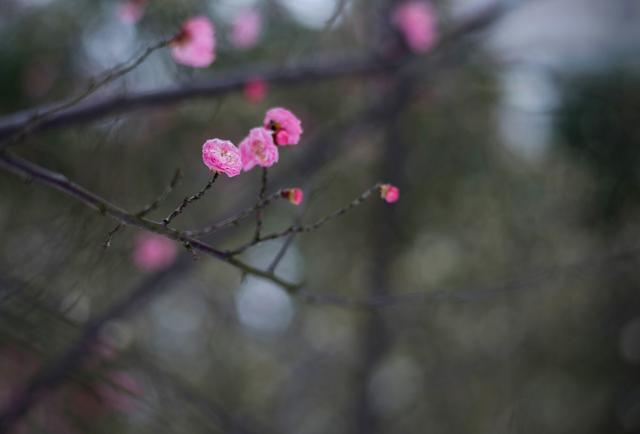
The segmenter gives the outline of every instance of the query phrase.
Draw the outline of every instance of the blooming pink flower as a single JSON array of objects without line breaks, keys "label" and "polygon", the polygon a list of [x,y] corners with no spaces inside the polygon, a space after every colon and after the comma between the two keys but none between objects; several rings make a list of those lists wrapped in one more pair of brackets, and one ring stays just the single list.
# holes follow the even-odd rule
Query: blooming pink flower
[{"label": "blooming pink flower", "polygon": [[270,167],[278,161],[279,157],[278,149],[273,140],[273,138],[269,131],[261,127],[251,129],[249,135],[240,143],[239,147],[242,159],[243,170],[247,171],[251,169],[256,165],[263,167]]},{"label": "blooming pink flower", "polygon": [[248,49],[255,45],[259,38],[262,30],[262,16],[256,9],[246,9],[237,16],[234,21],[232,27],[230,39],[232,44],[239,49]]},{"label": "blooming pink flower", "polygon": [[290,188],[288,189],[284,189],[281,193],[282,197],[290,201],[293,205],[298,205],[302,203],[304,196],[303,191],[299,188]]},{"label": "blooming pink flower", "polygon": [[387,202],[392,203],[396,202],[399,198],[399,190],[397,187],[390,184],[384,184],[380,186],[380,190],[381,198]]},{"label": "blooming pink flower", "polygon": [[141,233],[135,240],[133,255],[133,261],[136,266],[142,270],[148,272],[152,272],[161,270],[172,264],[175,259],[177,253],[176,246],[174,242],[160,235],[148,233]]},{"label": "blooming pink flower", "polygon": [[247,82],[244,87],[244,95],[246,99],[250,102],[254,103],[258,103],[265,99],[267,92],[267,83],[263,79],[259,78],[255,78]]},{"label": "blooming pink flower", "polygon": [[135,24],[142,18],[146,4],[146,0],[131,0],[120,3],[117,8],[117,13],[119,18],[123,23],[128,24]]},{"label": "blooming pink flower", "polygon": [[231,142],[227,140],[217,139],[210,139],[203,144],[202,151],[202,156],[204,164],[211,170],[223,173],[230,177],[236,176],[241,172],[242,166],[242,159],[239,149]]},{"label": "blooming pink flower", "polygon": [[295,145],[299,143],[301,133],[303,132],[301,125],[301,121],[291,112],[285,108],[276,107],[267,111],[264,121],[265,128],[273,131],[274,137],[274,142],[278,145]]},{"label": "blooming pink flower", "polygon": [[417,0],[409,0],[396,7],[393,13],[392,20],[402,34],[407,44],[412,51],[417,52],[425,52],[431,49],[437,41],[436,15],[431,4],[425,1]]},{"label": "blooming pink flower", "polygon": [[175,36],[171,42],[171,55],[177,63],[198,68],[209,66],[215,59],[215,34],[213,25],[210,19],[205,16],[197,16],[186,21],[183,25],[179,33]]}]

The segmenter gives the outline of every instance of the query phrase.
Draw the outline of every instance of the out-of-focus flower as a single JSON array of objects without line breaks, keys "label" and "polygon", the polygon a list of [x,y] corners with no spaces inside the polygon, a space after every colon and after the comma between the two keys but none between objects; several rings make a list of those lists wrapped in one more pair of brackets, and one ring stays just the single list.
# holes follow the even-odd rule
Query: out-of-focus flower
[{"label": "out-of-focus flower", "polygon": [[437,41],[437,35],[436,14],[431,4],[425,1],[417,0],[409,0],[396,7],[393,13],[392,20],[395,25],[402,34],[409,48],[415,52],[425,52],[431,49]]},{"label": "out-of-focus flower", "polygon": [[399,198],[399,190],[397,187],[390,184],[384,184],[380,186],[380,194],[382,199],[389,203],[395,203]]},{"label": "out-of-focus flower", "polygon": [[117,14],[119,18],[123,23],[128,24],[136,24],[143,16],[147,1],[145,0],[131,0],[120,3],[117,7]]},{"label": "out-of-focus flower", "polygon": [[174,262],[177,252],[176,246],[174,242],[158,234],[146,233],[141,233],[135,240],[133,255],[133,262],[137,267],[146,272],[152,272],[162,270]]},{"label": "out-of-focus flower", "polygon": [[264,121],[264,125],[266,129],[273,131],[274,137],[274,142],[278,145],[295,145],[299,143],[300,137],[303,131],[301,126],[301,122],[293,113],[286,109],[277,107],[267,111]]},{"label": "out-of-focus flower", "polygon": [[240,143],[239,147],[242,159],[243,170],[247,171],[258,165],[262,167],[270,167],[277,162],[279,158],[278,149],[274,142],[270,132],[261,127],[250,129],[249,135]]},{"label": "out-of-focus flower", "polygon": [[244,95],[246,99],[250,102],[254,103],[258,103],[264,100],[266,96],[267,92],[267,83],[263,79],[259,78],[255,78],[247,82],[244,87]]},{"label": "out-of-focus flower", "polygon": [[113,410],[125,413],[129,413],[133,412],[137,409],[135,397],[143,395],[143,389],[137,380],[127,372],[119,371],[112,371],[106,376],[110,384],[105,383],[100,385],[98,389],[99,394],[106,406]]},{"label": "out-of-focus flower", "polygon": [[205,16],[197,16],[186,21],[182,26],[181,31],[171,40],[171,55],[177,63],[198,68],[208,67],[215,59],[215,34],[213,24],[209,18]]},{"label": "out-of-focus flower", "polygon": [[292,204],[297,205],[301,204],[304,198],[304,194],[301,188],[290,188],[288,189],[284,189],[281,194],[283,198],[285,198],[291,202]]},{"label": "out-of-focus flower", "polygon": [[227,140],[217,139],[210,139],[203,144],[202,151],[202,156],[204,164],[211,170],[223,173],[230,177],[236,176],[241,172],[242,166],[242,160],[239,149],[231,142]]},{"label": "out-of-focus flower", "polygon": [[247,49],[253,47],[257,42],[261,34],[262,28],[262,17],[259,11],[255,9],[245,9],[237,15],[232,26],[230,38],[231,43],[238,49]]}]

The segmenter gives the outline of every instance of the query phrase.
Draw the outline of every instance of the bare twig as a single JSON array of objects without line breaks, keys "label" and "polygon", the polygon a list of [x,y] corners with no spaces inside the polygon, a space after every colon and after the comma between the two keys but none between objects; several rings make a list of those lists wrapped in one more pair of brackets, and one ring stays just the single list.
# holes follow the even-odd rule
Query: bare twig
[{"label": "bare twig", "polygon": [[344,214],[363,203],[374,191],[380,188],[381,183],[377,183],[368,189],[352,201],[347,205],[320,219],[313,223],[306,225],[293,225],[281,231],[265,235],[259,238],[228,252],[232,256],[236,255],[262,242],[277,239],[292,234],[314,231],[330,221]]},{"label": "bare twig", "polygon": [[118,66],[103,74],[101,78],[92,80],[84,91],[67,101],[54,106],[45,110],[37,109],[31,112],[18,128],[14,128],[9,134],[4,135],[0,134],[0,139],[7,138],[6,142],[0,144],[0,149],[15,144],[20,141],[27,135],[34,131],[40,129],[40,127],[56,117],[56,115],[76,105],[104,86],[125,75],[140,65],[150,55],[155,51],[168,45],[171,40],[164,40],[144,49],[143,53],[128,64]]},{"label": "bare twig", "polygon": [[[139,217],[144,217],[151,212],[158,208],[159,205],[164,201],[177,185],[182,177],[182,171],[177,168],[170,183],[161,194],[148,205],[136,214]],[[113,236],[124,226],[121,224],[117,224],[109,233],[103,245],[106,248],[110,247]]]},{"label": "bare twig", "polygon": [[251,207],[247,208],[232,216],[215,223],[202,229],[196,230],[190,230],[184,231],[185,235],[199,237],[213,233],[224,228],[237,225],[241,221],[247,218],[259,210],[262,210],[275,200],[282,198],[282,190],[278,190],[278,191],[266,197]]},{"label": "bare twig", "polygon": [[[262,168],[261,185],[257,203],[261,203],[264,199],[266,193],[268,180],[268,168]],[[261,208],[256,209],[256,226],[254,236],[254,241],[259,240],[263,223],[262,218],[263,217]]]},{"label": "bare twig", "polygon": [[168,226],[171,221],[183,212],[186,207],[191,203],[198,200],[203,197],[206,192],[211,188],[219,176],[219,172],[215,171],[207,183],[200,191],[193,195],[184,198],[181,204],[168,216],[163,220],[163,225]]}]

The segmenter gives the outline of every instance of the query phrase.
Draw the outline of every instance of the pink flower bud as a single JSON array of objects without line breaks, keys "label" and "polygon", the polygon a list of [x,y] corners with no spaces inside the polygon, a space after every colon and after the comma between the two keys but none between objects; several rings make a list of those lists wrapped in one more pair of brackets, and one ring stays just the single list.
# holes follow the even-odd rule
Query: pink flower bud
[{"label": "pink flower bud", "polygon": [[153,272],[161,270],[172,264],[175,259],[177,252],[176,246],[174,242],[158,234],[146,233],[141,233],[135,240],[133,255],[133,261],[136,266],[143,271],[148,272]]},{"label": "pink flower bud", "polygon": [[246,9],[239,14],[235,19],[233,23],[230,38],[232,45],[239,49],[247,49],[253,47],[257,42],[260,36],[262,29],[262,17],[258,11],[254,9]]},{"label": "pink flower bud", "polygon": [[396,202],[399,198],[399,189],[391,184],[384,184],[380,186],[380,190],[381,198],[387,202],[392,203]]},{"label": "pink flower bud", "polygon": [[264,100],[266,96],[267,92],[267,83],[263,80],[259,78],[256,78],[247,82],[244,87],[244,95],[246,99],[250,102],[254,103],[258,103]]},{"label": "pink flower bud", "polygon": [[277,162],[279,158],[278,149],[273,140],[273,138],[269,131],[261,127],[250,129],[249,135],[241,142],[239,146],[242,159],[243,170],[247,171],[258,165],[262,167],[270,167]]},{"label": "pink flower bud", "polygon": [[183,25],[179,33],[175,36],[171,42],[171,55],[177,63],[198,68],[208,67],[215,59],[215,36],[213,24],[207,16],[199,16],[187,20]]},{"label": "pink flower bud", "polygon": [[203,144],[202,151],[202,156],[204,164],[211,170],[223,173],[230,177],[236,176],[241,172],[242,166],[242,161],[239,149],[231,142],[227,140],[217,139],[210,139]]},{"label": "pink flower bud", "polygon": [[301,122],[293,113],[286,109],[277,107],[267,111],[264,121],[264,125],[266,129],[273,131],[276,145],[295,145],[299,143],[300,137],[303,131],[301,126]]},{"label": "pink flower bud", "polygon": [[408,0],[396,7],[393,13],[392,20],[394,24],[402,34],[409,48],[415,52],[425,52],[431,49],[435,44],[437,40],[436,19],[436,15],[431,4],[425,1],[417,0]]},{"label": "pink flower bud", "polygon": [[292,204],[297,205],[301,204],[303,200],[304,196],[303,191],[299,188],[292,188],[288,189],[284,189],[281,194],[283,198],[289,200]]}]

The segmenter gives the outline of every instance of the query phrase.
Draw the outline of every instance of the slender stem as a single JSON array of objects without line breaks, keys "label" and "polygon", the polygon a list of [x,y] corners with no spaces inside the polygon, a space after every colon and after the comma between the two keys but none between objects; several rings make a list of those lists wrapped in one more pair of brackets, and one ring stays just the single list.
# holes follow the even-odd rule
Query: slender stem
[{"label": "slender stem", "polygon": [[[143,217],[145,216],[157,208],[168,196],[171,193],[182,177],[182,173],[180,169],[176,169],[173,177],[170,183],[160,195],[152,202],[136,214],[139,217]],[[117,224],[109,233],[103,245],[106,248],[110,247],[112,240],[115,235],[123,226],[122,224]]]},{"label": "slender stem", "polygon": [[263,209],[269,205],[272,202],[281,198],[282,196],[282,191],[278,189],[278,191],[268,196],[253,206],[245,209],[235,215],[225,219],[199,230],[188,230],[183,233],[189,236],[202,236],[213,233],[219,230],[230,226],[234,226],[251,215],[258,210]]},{"label": "slender stem", "polygon": [[[268,169],[266,168],[262,168],[261,185],[257,203],[261,203],[263,200],[266,193],[268,181]],[[261,217],[263,217],[261,208],[257,208],[256,213],[256,226],[253,240],[255,241],[260,239],[260,236],[263,222]]]},{"label": "slender stem", "polygon": [[183,212],[186,207],[191,203],[198,200],[203,197],[206,192],[211,188],[219,176],[219,172],[216,171],[204,187],[200,191],[193,195],[184,198],[181,204],[167,217],[163,221],[164,226],[168,226],[171,221]]},{"label": "slender stem", "polygon": [[140,65],[150,55],[155,51],[168,45],[171,40],[163,40],[151,46],[147,47],[141,55],[130,62],[113,68],[102,75],[102,77],[90,81],[85,90],[71,99],[45,111],[36,110],[7,140],[0,148],[14,144],[20,141],[28,134],[36,130],[44,123],[50,120],[56,115],[74,106],[82,101],[102,87],[125,75]]},{"label": "slender stem", "polygon": [[258,240],[254,240],[235,249],[228,252],[232,256],[239,254],[256,245],[265,241],[277,239],[288,235],[297,233],[310,232],[320,228],[322,226],[332,220],[343,215],[349,211],[363,203],[373,192],[380,188],[381,183],[377,183],[368,189],[344,207],[337,210],[313,223],[306,225],[295,224],[281,231],[261,236]]}]

